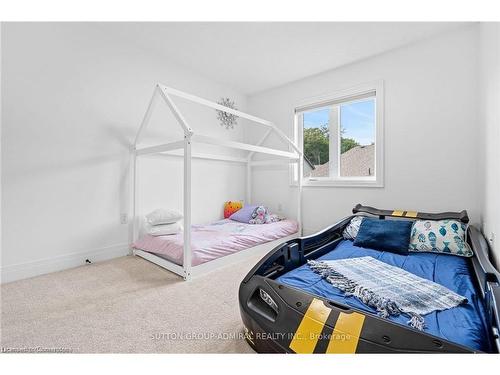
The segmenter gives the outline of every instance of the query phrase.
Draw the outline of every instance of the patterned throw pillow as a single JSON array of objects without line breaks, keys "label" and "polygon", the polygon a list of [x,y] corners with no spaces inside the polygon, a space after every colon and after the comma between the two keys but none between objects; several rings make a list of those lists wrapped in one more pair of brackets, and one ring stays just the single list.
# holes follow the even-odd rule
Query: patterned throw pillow
[{"label": "patterned throw pillow", "polygon": [[354,216],[344,230],[343,235],[344,239],[354,240],[356,237],[358,233],[363,217],[361,216]]},{"label": "patterned throw pillow", "polygon": [[466,242],[465,237],[467,226],[455,220],[443,220],[439,221],[423,220],[416,220],[413,225],[411,238],[409,247],[409,251],[416,252],[436,252],[468,257],[473,256],[473,253]]},{"label": "patterned throw pillow", "polygon": [[268,223],[272,223],[281,221],[285,220],[285,217],[281,216],[282,215],[273,214],[269,214],[266,218],[266,224]]},{"label": "patterned throw pillow", "polygon": [[229,218],[232,214],[239,210],[243,207],[243,202],[241,201],[226,201],[224,205],[224,217],[225,219]]}]

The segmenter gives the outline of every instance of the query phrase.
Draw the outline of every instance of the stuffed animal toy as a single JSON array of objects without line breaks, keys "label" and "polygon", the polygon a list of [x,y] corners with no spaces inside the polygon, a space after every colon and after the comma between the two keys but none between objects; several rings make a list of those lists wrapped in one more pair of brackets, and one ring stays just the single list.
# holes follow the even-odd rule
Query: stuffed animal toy
[{"label": "stuffed animal toy", "polygon": [[258,206],[254,211],[252,214],[252,219],[248,222],[251,224],[264,224],[267,222],[268,214],[267,209],[263,206]]}]

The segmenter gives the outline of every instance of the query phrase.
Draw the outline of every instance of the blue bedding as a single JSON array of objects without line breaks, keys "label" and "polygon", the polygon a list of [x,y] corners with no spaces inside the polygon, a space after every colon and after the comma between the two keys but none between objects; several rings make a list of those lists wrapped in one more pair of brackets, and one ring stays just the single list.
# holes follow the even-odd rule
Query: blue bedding
[{"label": "blue bedding", "polygon": [[[420,277],[434,281],[467,298],[468,303],[445,311],[434,312],[424,316],[426,325],[425,332],[465,346],[477,350],[490,351],[488,336],[485,320],[485,313],[480,297],[477,293],[469,260],[461,257],[442,254],[428,253],[411,253],[403,255],[353,246],[352,241],[344,240],[330,252],[318,259],[321,260],[330,260],[369,256],[391,265],[399,267]],[[376,310],[365,305],[356,298],[351,296],[347,297],[344,293],[330,284],[310,269],[308,265],[304,265],[278,278],[280,282],[328,299],[340,302],[367,312],[376,314]],[[406,326],[408,318],[403,316],[388,318],[391,320]]]}]

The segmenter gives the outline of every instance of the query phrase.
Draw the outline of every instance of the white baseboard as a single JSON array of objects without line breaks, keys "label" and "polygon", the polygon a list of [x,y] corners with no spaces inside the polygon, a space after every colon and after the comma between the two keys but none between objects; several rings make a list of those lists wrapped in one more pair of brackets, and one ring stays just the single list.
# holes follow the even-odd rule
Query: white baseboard
[{"label": "white baseboard", "polygon": [[67,255],[31,262],[5,266],[1,267],[1,283],[5,283],[63,270],[80,266],[86,264],[86,259],[89,259],[93,263],[127,255],[129,254],[129,246],[126,244],[119,244],[83,252],[73,253]]}]

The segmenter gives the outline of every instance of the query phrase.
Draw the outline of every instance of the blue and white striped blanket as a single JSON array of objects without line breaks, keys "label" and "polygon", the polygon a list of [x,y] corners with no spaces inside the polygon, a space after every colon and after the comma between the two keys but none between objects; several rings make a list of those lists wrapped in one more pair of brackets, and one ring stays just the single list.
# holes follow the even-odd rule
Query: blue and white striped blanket
[{"label": "blue and white striped blanket", "polygon": [[425,324],[423,316],[434,311],[439,311],[455,307],[462,303],[467,303],[467,299],[436,283],[419,277],[402,269],[387,264],[370,257],[363,257],[326,261],[308,261],[308,264],[314,272],[318,273],[330,283],[346,293],[357,297],[365,304],[376,309],[381,317],[395,316],[402,314],[409,316],[409,325],[423,331]]}]

